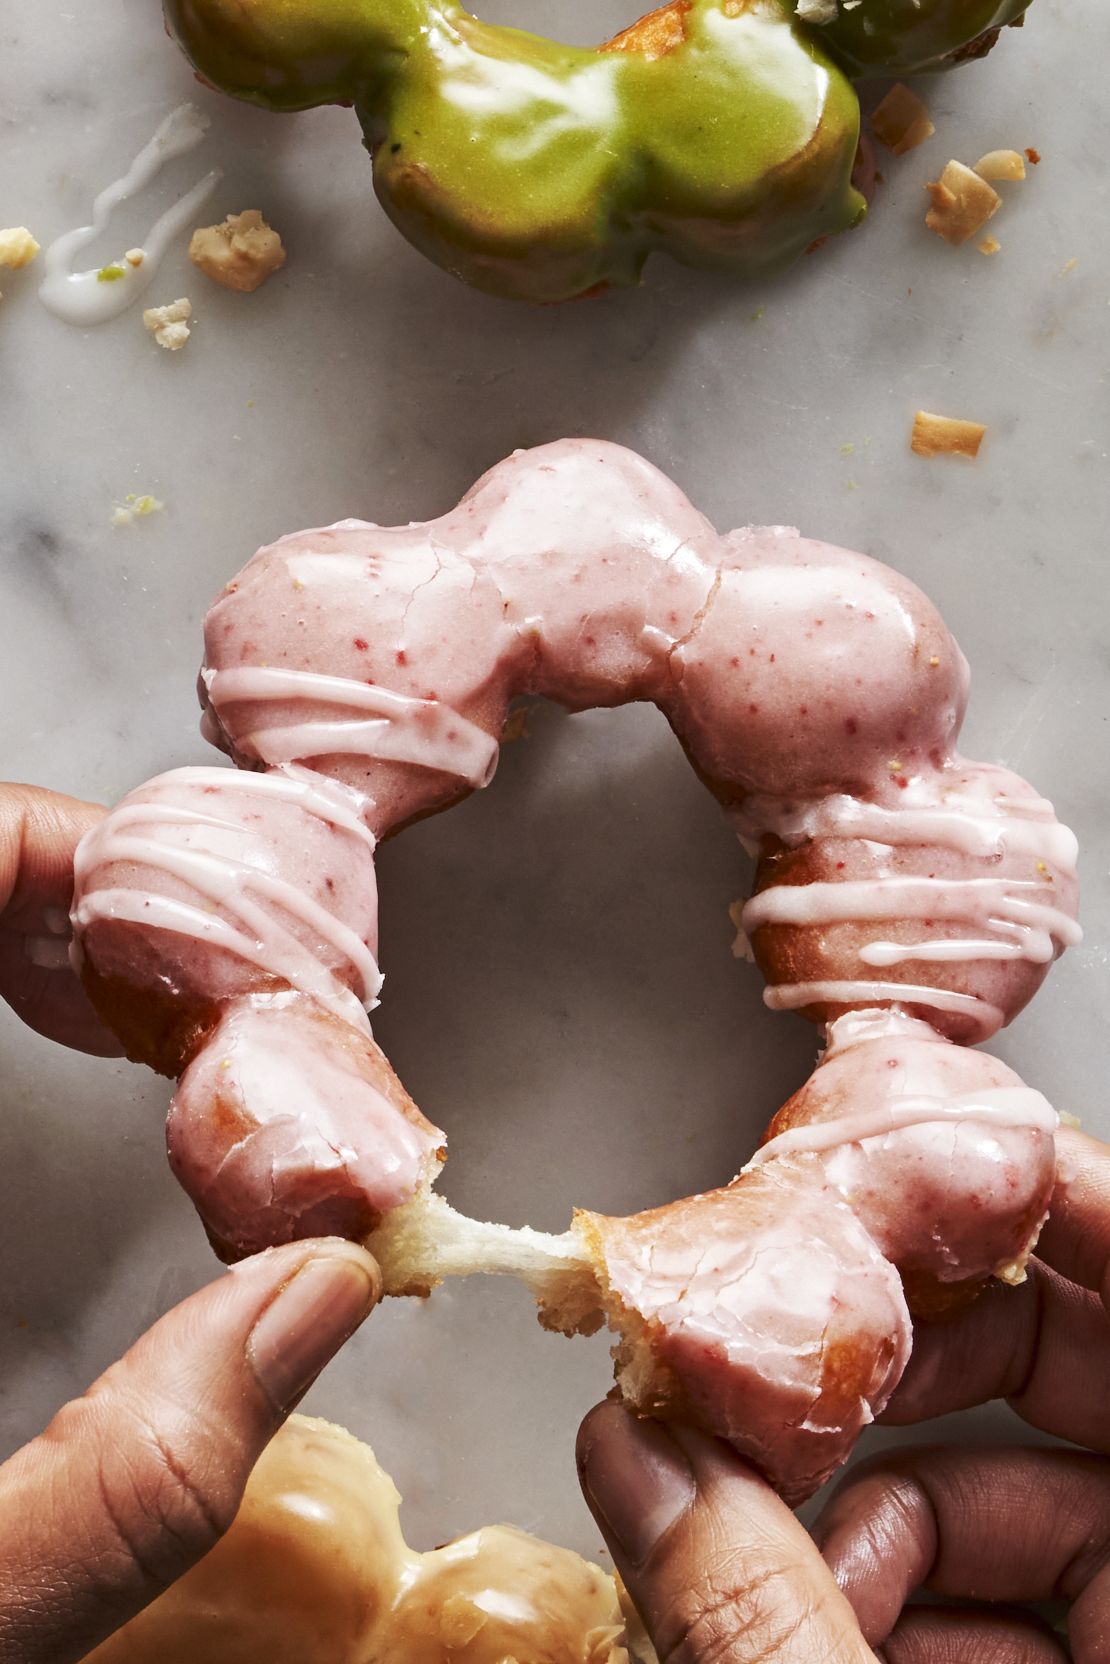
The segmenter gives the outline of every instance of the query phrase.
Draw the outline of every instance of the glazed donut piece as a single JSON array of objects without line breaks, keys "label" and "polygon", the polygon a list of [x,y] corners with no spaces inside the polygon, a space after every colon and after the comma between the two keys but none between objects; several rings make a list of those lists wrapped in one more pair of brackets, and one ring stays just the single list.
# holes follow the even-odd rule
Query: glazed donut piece
[{"label": "glazed donut piece", "polygon": [[[484,1270],[523,1276],[550,1327],[586,1333],[607,1321],[617,1332],[620,1388],[635,1407],[693,1419],[741,1448],[793,1499],[820,1483],[887,1399],[905,1363],[910,1315],[963,1300],[989,1275],[1020,1278],[1052,1193],[1054,1110],[996,1061],[952,1044],[987,1037],[1022,1008],[1063,946],[1078,939],[1074,840],[1025,781],[954,752],[967,695],[967,665],[936,611],[913,585],[875,562],[777,528],[717,534],[669,480],[631,453],[592,441],[565,441],[508,458],[438,521],[389,529],[352,521],[283,539],[254,557],[209,611],[201,686],[206,730],[247,773],[184,770],[153,783],[109,815],[79,859],[74,911],[87,984],[106,1013],[126,1005],[130,1050],[182,1075],[170,1123],[174,1165],[224,1253],[327,1228],[369,1238],[391,1293],[427,1293],[442,1276]],[[582,1215],[562,1238],[461,1219],[431,1192],[444,1141],[411,1104],[369,1035],[363,1010],[377,989],[372,881],[373,841],[489,782],[510,699],[537,692],[574,709],[653,699],[758,861],[755,893],[742,916],[773,1007],[799,1010],[829,1035],[827,1059],[775,1121],[770,1140],[733,1185],[629,1221]],[[307,902],[304,838],[316,839]]]},{"label": "glazed donut piece", "polygon": [[[509,1527],[489,1526],[427,1554],[409,1549],[400,1530],[398,1492],[370,1450],[341,1428],[295,1415],[273,1439],[251,1476],[240,1511],[229,1531],[201,1563],[93,1654],[86,1664],[306,1664],[502,1664],[629,1664],[625,1621],[613,1577],[572,1553]],[[649,1664],[650,1649],[637,1655]]]},{"label": "glazed donut piece", "polygon": [[939,69],[983,55],[992,48],[1003,25],[1020,25],[1031,0],[861,0],[857,7],[845,6],[838,0],[831,7],[822,0],[794,0],[797,15],[810,14],[818,37],[848,73],[856,77],[914,73]]},{"label": "glazed donut piece", "polygon": [[842,67],[878,73],[940,64],[1025,7],[1009,0],[859,0],[855,12],[825,0],[670,0],[596,50],[581,49],[480,21],[451,0],[182,0],[165,0],[168,26],[204,80],[233,95],[277,111],[353,102],[374,161],[374,187],[386,212],[409,241],[451,274],[498,295],[547,303],[638,280],[648,254],[660,249],[689,264],[752,272],[783,264],[862,218],[866,202],[851,180],[860,129],[858,100]]}]

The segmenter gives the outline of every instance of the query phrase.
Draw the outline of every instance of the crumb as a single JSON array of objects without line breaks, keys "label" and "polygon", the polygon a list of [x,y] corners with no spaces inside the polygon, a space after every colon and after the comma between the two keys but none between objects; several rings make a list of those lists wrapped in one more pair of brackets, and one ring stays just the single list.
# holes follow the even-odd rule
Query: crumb
[{"label": "crumb", "polygon": [[735,937],[730,947],[733,958],[742,959],[754,964],[754,954],[749,937],[744,929],[742,919],[747,899],[741,898],[731,903],[728,908],[728,917],[735,930]]},{"label": "crumb", "polygon": [[222,224],[199,229],[193,234],[189,247],[189,258],[197,268],[218,284],[239,292],[252,292],[285,264],[286,254],[279,234],[268,226],[258,210],[248,210],[236,215],[229,215]]},{"label": "crumb", "polygon": [[876,138],[896,156],[900,156],[919,146],[935,133],[935,127],[922,100],[909,88],[899,82],[884,97],[871,116],[871,128]]},{"label": "crumb", "polygon": [[124,502],[114,504],[109,524],[117,528],[129,526],[137,519],[142,519],[163,511],[165,506],[163,502],[151,494],[128,493]]},{"label": "crumb", "polygon": [[1034,147],[1026,147],[1024,153],[1025,157],[1032,166],[1038,166],[1042,160],[1041,153]]},{"label": "crumb", "polygon": [[1068,275],[1075,270],[1079,263],[1078,257],[1071,257],[1060,270],[1060,275]]},{"label": "crumb", "polygon": [[976,164],[973,171],[985,180],[1019,181],[1027,177],[1024,159],[1019,152],[1009,149],[1000,149],[985,153]]},{"label": "crumb", "polygon": [[992,236],[989,235],[982,239],[977,246],[980,253],[987,256],[991,256],[1000,251],[1002,245]]},{"label": "crumb", "polygon": [[142,248],[136,247],[127,251],[123,257],[125,262],[133,268],[138,268],[145,262],[145,252]]},{"label": "crumb", "polygon": [[527,719],[537,707],[533,703],[516,708],[508,714],[500,738],[500,744],[507,745],[530,737],[530,731],[527,725]]},{"label": "crumb", "polygon": [[765,314],[765,309],[762,305],[755,312],[751,314],[751,321],[756,322],[761,321]]},{"label": "crumb", "polygon": [[977,456],[986,430],[985,426],[975,422],[942,416],[919,410],[915,415],[911,439],[911,449],[916,454],[927,457],[939,455],[960,455],[972,459]]},{"label": "crumb", "polygon": [[[40,245],[26,227],[13,227],[0,230],[0,266],[12,269],[21,269],[34,260],[40,250]],[[0,301],[4,297],[0,293]]]},{"label": "crumb", "polygon": [[188,320],[192,315],[191,302],[186,298],[181,298],[165,306],[146,309],[143,313],[143,323],[147,330],[153,334],[158,345],[170,351],[177,351],[184,347],[190,335]]},{"label": "crumb", "polygon": [[847,442],[840,445],[840,455],[845,458],[850,456],[854,453],[855,447],[854,443]]},{"label": "crumb", "polygon": [[951,159],[947,164],[939,180],[929,182],[926,187],[933,201],[924,221],[928,228],[955,246],[961,245],[979,230],[1001,205],[1001,198],[983,178],[960,162]]},{"label": "crumb", "polygon": [[21,269],[34,260],[40,250],[40,245],[26,227],[12,227],[0,230],[0,265],[12,269]]}]

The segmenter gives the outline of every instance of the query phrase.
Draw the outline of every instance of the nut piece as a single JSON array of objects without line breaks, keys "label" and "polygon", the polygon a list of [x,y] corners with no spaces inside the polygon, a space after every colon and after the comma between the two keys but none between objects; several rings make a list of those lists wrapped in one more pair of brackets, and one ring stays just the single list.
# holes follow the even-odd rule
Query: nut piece
[{"label": "nut piece", "polygon": [[184,347],[191,334],[187,320],[193,315],[190,299],[181,298],[165,306],[146,309],[143,313],[143,321],[147,330],[153,333],[158,344],[167,350],[176,351]]},{"label": "nut piece", "polygon": [[926,184],[933,203],[925,218],[927,227],[953,245],[959,246],[980,230],[1001,205],[1001,199],[991,186],[974,171],[958,161],[950,160],[938,180]]},{"label": "nut piece", "polygon": [[228,216],[222,224],[199,229],[193,234],[189,247],[189,257],[195,266],[220,285],[239,292],[253,292],[286,262],[286,253],[278,233],[268,226],[259,210],[249,210]]},{"label": "nut piece", "polygon": [[40,250],[40,245],[26,227],[14,227],[0,230],[0,266],[19,269],[32,262]]},{"label": "nut piece", "polygon": [[1025,161],[1020,153],[1011,149],[1001,149],[986,153],[975,165],[974,171],[984,180],[1020,181],[1026,177]]},{"label": "nut piece", "polygon": [[975,422],[947,417],[919,410],[915,416],[911,439],[911,449],[916,454],[928,457],[939,455],[959,455],[974,459],[978,454],[986,429],[984,425]]},{"label": "nut piece", "polygon": [[26,227],[13,227],[0,230],[0,267],[19,269],[30,263],[40,251],[40,245]]},{"label": "nut piece", "polygon": [[935,127],[922,100],[909,88],[898,82],[884,97],[871,116],[871,128],[877,140],[891,150],[896,156],[900,156],[919,146],[935,133]]}]

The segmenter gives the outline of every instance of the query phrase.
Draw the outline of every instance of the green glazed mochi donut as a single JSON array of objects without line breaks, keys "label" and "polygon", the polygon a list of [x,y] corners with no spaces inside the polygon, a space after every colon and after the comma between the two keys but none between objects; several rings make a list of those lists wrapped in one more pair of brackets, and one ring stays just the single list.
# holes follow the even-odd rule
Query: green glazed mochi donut
[{"label": "green glazed mochi donut", "polygon": [[663,249],[685,263],[749,273],[788,263],[820,239],[856,224],[866,207],[851,179],[859,141],[859,105],[843,62],[869,68],[949,57],[1022,8],[989,0],[864,0],[846,13],[830,0],[672,0],[596,50],[571,47],[514,29],[487,25],[450,0],[165,0],[169,27],[204,80],[235,96],[279,112],[352,102],[372,156],[375,189],[389,217],[414,245],[454,276],[498,295],[546,303],[637,280],[648,253]]}]

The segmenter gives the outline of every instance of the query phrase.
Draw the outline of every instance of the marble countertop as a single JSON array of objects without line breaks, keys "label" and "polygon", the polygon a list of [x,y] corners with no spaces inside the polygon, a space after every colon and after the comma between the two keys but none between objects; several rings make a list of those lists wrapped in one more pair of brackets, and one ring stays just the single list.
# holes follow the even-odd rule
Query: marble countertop
[{"label": "marble countertop", "polygon": [[[350,111],[271,118],[204,93],[164,38],[156,0],[102,0],[97,6],[8,5],[0,22],[0,223],[28,223],[43,242],[85,220],[93,192],[117,176],[175,103],[194,97],[213,118],[204,148],[172,166],[94,252],[113,258],[207,165],[227,170],[208,217],[258,205],[285,234],[289,265],[253,298],[216,290],[174,253],[149,298],[192,297],[197,321],[187,351],[161,353],[134,312],[85,332],[56,321],[37,303],[35,268],[0,280],[0,688],[5,712],[0,772],[108,801],[162,768],[204,758],[193,690],[205,604],[255,547],[286,530],[354,515],[389,522],[440,513],[490,464],[516,446],[584,432],[629,443],[667,470],[719,525],[776,521],[875,555],[912,575],[940,604],[974,668],[966,750],[1018,768],[1051,799],[1082,839],[1086,937],[995,1049],[1058,1105],[1109,1135],[1110,827],[1107,326],[1110,214],[1105,141],[1094,123],[1110,53],[1110,15],[1099,0],[1042,0],[990,58],[927,89],[938,135],[887,173],[873,219],[779,280],[741,286],[655,261],[642,289],[557,309],[523,310],[462,289],[410,251],[377,209]],[[568,716],[544,707],[504,758],[495,789],[388,845],[381,859],[385,1003],[375,1027],[404,1081],[454,1142],[445,1193],[467,1211],[561,1230],[572,1203],[624,1212],[722,1181],[739,1167],[771,1112],[810,1070],[816,1042],[803,1022],[763,1010],[757,974],[731,957],[727,904],[745,890],[748,865],[654,712]],[[217,1271],[199,1226],[164,1164],[161,1123],[169,1087],[138,1068],[70,1055],[23,1031],[0,1011],[0,1447],[10,1451],[174,1301]],[[309,1405],[372,1441],[404,1491],[410,1538],[425,1545],[487,1519],[506,1518],[596,1553],[599,1545],[573,1480],[573,1430],[609,1381],[605,1340],[571,1343],[541,1333],[523,1290],[481,1281],[380,1311],[318,1383]],[[923,230],[924,183],[947,159],[1012,145],[1043,153],[992,224],[1001,253],[954,250]],[[907,447],[917,406],[988,423],[979,462],[924,461]],[[625,6],[555,7],[555,22],[582,40],[631,20]],[[132,491],[157,493],[165,513],[121,530],[109,525],[112,503]],[[553,9],[537,0],[502,0],[496,17],[541,27]],[[992,1438],[1009,1429],[1001,1411],[961,1422]]]}]

